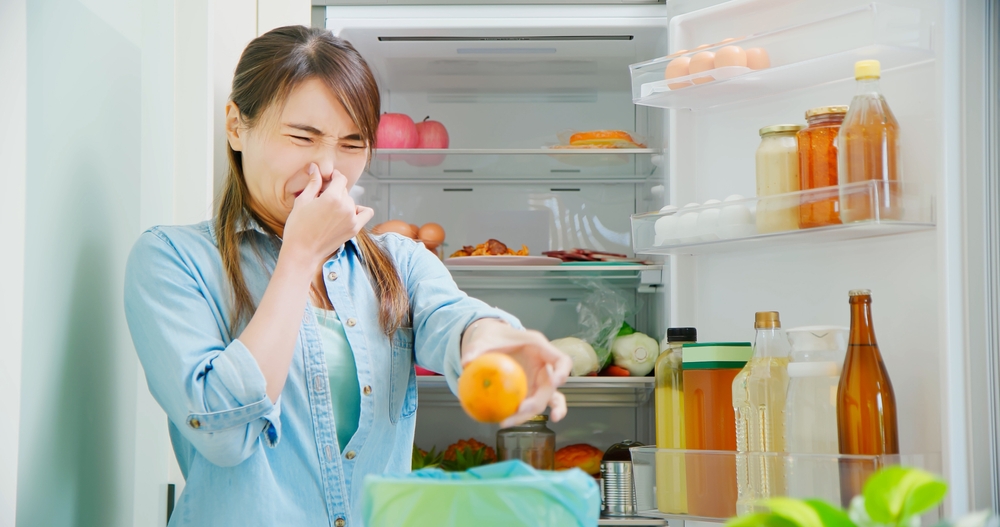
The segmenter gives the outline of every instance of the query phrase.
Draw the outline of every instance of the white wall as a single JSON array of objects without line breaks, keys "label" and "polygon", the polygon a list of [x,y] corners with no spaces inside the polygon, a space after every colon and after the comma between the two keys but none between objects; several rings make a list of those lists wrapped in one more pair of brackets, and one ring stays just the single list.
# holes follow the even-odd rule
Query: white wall
[{"label": "white wall", "polygon": [[307,0],[257,0],[257,27],[258,35],[265,33],[271,29],[288,25],[302,25],[309,26],[311,22],[311,2]]},{"label": "white wall", "polygon": [[0,79],[0,184],[4,188],[0,195],[0,225],[5,226],[0,241],[5,255],[0,260],[0,402],[0,422],[4,423],[5,433],[0,436],[0,526],[14,525],[17,494],[17,477],[20,412],[23,306],[26,145],[27,29],[26,0],[6,0],[0,3],[0,69],[4,74]]},{"label": "white wall", "polygon": [[23,345],[20,441],[18,464],[17,525],[59,526],[70,525],[123,526],[132,524],[136,363],[122,309],[123,268],[139,222],[141,79],[141,4],[125,0],[34,0],[27,5],[27,161]]}]

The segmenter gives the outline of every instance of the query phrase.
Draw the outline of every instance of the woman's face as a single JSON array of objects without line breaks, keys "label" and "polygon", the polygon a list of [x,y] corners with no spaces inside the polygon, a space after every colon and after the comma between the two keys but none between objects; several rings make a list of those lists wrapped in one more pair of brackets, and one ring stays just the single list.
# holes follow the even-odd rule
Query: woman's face
[{"label": "woman's face", "polygon": [[358,128],[333,92],[320,79],[310,79],[301,83],[292,90],[283,104],[275,104],[265,110],[254,128],[246,128],[240,117],[238,108],[231,102],[227,105],[226,134],[233,149],[241,152],[243,173],[251,196],[251,207],[269,226],[280,233],[291,211],[295,198],[303,191],[309,180],[308,170],[311,164],[316,164],[323,178],[325,190],[336,173],[347,179],[347,187],[351,188],[358,180],[366,165],[368,147],[362,139]]}]

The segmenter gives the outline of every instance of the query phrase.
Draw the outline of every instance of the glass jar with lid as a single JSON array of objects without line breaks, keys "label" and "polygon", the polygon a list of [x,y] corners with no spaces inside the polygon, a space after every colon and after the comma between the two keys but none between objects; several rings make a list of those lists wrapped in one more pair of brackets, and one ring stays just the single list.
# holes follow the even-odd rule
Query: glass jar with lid
[{"label": "glass jar with lid", "polygon": [[799,208],[798,197],[772,198],[772,196],[800,191],[798,148],[796,135],[803,127],[797,124],[780,124],[760,128],[761,143],[756,152],[756,183],[758,200],[756,215],[756,224],[758,233],[768,233],[799,229]]},{"label": "glass jar with lid", "polygon": [[[849,106],[840,105],[812,108],[805,112],[807,126],[797,133],[800,187],[802,191],[821,188],[838,186],[838,163],[837,136]],[[830,195],[815,195],[808,198],[804,197],[799,208],[799,228],[810,228],[840,224],[839,193],[832,187]]]},{"label": "glass jar with lid", "polygon": [[497,455],[499,461],[514,459],[519,459],[537,469],[546,470],[554,470],[555,466],[554,458],[555,448],[555,433],[545,425],[549,418],[545,415],[537,415],[521,425],[502,429],[497,432]]}]

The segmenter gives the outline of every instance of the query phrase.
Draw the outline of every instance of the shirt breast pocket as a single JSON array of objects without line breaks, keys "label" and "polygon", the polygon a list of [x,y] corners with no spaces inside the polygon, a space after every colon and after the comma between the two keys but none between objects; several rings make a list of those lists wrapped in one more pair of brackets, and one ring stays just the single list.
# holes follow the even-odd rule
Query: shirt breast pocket
[{"label": "shirt breast pocket", "polygon": [[391,351],[390,397],[389,412],[390,421],[394,424],[401,419],[409,417],[415,413],[417,406],[416,378],[413,366],[414,350],[413,332],[412,328],[399,328],[392,338]]}]

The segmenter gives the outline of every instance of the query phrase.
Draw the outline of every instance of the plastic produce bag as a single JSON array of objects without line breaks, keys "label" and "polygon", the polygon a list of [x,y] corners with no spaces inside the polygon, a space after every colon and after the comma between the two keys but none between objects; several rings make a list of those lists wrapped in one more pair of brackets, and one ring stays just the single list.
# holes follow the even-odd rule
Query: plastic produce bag
[{"label": "plastic produce bag", "polygon": [[539,471],[517,459],[474,468],[464,472],[445,472],[437,468],[422,469],[408,474],[392,475],[368,475],[364,481],[363,514],[366,527],[408,527],[412,526],[455,527],[515,527],[562,526],[597,527],[600,510],[599,488],[593,478],[579,469],[560,471]]},{"label": "plastic produce bag", "polygon": [[603,366],[609,362],[611,345],[626,319],[630,314],[629,301],[622,292],[613,289],[595,280],[582,280],[574,282],[590,291],[577,306],[579,327],[584,328],[575,336],[591,344],[597,354],[599,363]]}]

